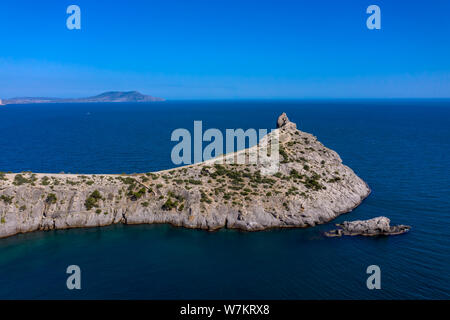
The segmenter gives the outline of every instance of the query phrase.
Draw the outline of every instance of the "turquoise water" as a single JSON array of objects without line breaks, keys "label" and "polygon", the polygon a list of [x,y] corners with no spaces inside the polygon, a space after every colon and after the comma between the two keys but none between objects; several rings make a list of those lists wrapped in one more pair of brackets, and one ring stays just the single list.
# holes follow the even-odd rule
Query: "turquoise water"
[{"label": "turquoise water", "polygon": [[[65,230],[31,233],[0,240],[0,298],[129,298],[176,299],[180,298],[325,299],[407,299],[416,298],[439,299],[450,297],[450,156],[450,101],[421,101],[274,102],[184,101],[141,105],[137,104],[23,105],[0,107],[0,171],[16,171],[91,173],[147,172],[173,167],[169,154],[174,143],[170,141],[170,133],[177,128],[193,129],[193,120],[203,120],[203,128],[273,128],[277,117],[283,110],[303,130],[314,134],[328,147],[337,151],[345,163],[369,184],[373,192],[356,210],[340,217],[336,221],[363,219],[386,215],[395,223],[410,224],[413,228],[411,232],[402,236],[374,238],[355,237],[341,238],[324,238],[322,232],[331,228],[332,224],[306,229],[275,230],[253,233],[225,230],[210,232],[177,228],[164,225],[112,226],[102,228]],[[82,272],[82,291],[66,290],[66,267],[72,264],[80,265]],[[381,267],[381,290],[367,290],[365,269],[373,263]]]}]

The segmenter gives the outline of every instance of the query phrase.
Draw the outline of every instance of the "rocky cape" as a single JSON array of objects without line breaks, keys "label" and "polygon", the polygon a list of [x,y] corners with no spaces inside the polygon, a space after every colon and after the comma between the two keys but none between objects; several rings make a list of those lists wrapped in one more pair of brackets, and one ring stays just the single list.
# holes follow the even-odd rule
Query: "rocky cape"
[{"label": "rocky cape", "polygon": [[26,104],[49,103],[96,103],[119,102],[152,102],[163,101],[165,99],[142,94],[136,91],[123,92],[119,91],[109,91],[95,96],[83,98],[71,98],[67,99],[61,98],[54,98],[32,97],[24,97],[8,99],[3,100],[3,105],[10,104]]},{"label": "rocky cape", "polygon": [[358,220],[350,222],[346,221],[341,224],[336,224],[339,229],[329,231],[325,233],[326,236],[331,237],[339,237],[343,235],[356,236],[356,235],[367,236],[372,236],[397,235],[405,233],[409,231],[411,227],[406,225],[402,225],[390,226],[390,220],[386,217],[377,217],[372,219],[366,220]]},{"label": "rocky cape", "polygon": [[357,207],[370,193],[369,186],[348,167],[342,164],[342,160],[336,152],[327,148],[312,135],[301,131],[284,114],[278,118],[277,129],[262,138],[272,143],[279,143],[280,163],[278,172],[272,175],[260,174],[267,164],[259,160],[257,164],[231,164],[222,160],[243,153],[247,156],[257,151],[259,145],[231,154],[188,166],[163,171],[129,175],[101,175],[22,173],[0,173],[0,238],[30,231],[103,226],[119,223],[135,224],[167,223],[177,226],[210,230],[229,228],[254,231],[280,227],[310,227],[327,222]]}]

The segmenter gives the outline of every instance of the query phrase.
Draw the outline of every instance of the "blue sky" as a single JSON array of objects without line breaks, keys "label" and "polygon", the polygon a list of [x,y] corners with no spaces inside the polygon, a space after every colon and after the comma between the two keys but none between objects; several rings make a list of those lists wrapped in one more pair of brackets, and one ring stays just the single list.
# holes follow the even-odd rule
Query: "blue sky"
[{"label": "blue sky", "polygon": [[[17,0],[0,2],[0,97],[33,96],[78,97],[92,95],[109,90],[138,90],[144,93],[171,99],[207,99],[384,98],[433,98],[450,97],[450,0],[420,1],[370,1],[352,0],[329,1],[319,0],[311,1],[218,0],[110,1],[54,0],[25,1]],[[81,7],[81,30],[67,30],[66,25],[66,9],[71,3]],[[376,3],[381,9],[381,30],[368,30],[366,26],[366,7]]]}]

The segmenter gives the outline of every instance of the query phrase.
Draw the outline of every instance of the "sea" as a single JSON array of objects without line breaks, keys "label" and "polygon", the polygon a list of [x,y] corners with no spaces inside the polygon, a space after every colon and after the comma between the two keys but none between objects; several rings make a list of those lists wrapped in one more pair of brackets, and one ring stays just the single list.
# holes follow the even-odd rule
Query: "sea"
[{"label": "sea", "polygon": [[[116,225],[99,228],[44,231],[22,234],[0,240],[0,299],[450,299],[450,100],[313,100],[245,101],[222,100],[218,101],[171,101],[145,104],[113,103],[95,104],[45,104],[0,106],[0,171],[9,172],[31,171],[45,173],[139,173],[172,168],[171,152],[176,142],[170,140],[174,129],[184,128],[193,133],[194,121],[202,121],[202,129],[274,129],[277,117],[283,112],[302,130],[313,134],[326,146],[338,152],[345,164],[353,169],[370,186],[372,193],[359,207],[327,224],[305,229],[276,229],[259,232],[224,230],[212,232],[179,228],[166,225]],[[393,224],[406,224],[412,227],[410,233],[389,237],[356,237],[326,238],[323,233],[344,220],[368,219],[386,215]],[[66,285],[69,265],[78,265],[81,271],[81,290],[69,290]],[[373,265],[380,267],[380,289],[369,289],[367,268]]]}]

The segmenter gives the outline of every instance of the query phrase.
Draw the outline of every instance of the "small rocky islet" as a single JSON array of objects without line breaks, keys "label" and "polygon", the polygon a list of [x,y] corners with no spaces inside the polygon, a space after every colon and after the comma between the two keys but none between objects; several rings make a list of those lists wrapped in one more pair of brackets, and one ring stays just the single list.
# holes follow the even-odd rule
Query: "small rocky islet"
[{"label": "small rocky islet", "polygon": [[340,224],[335,224],[339,229],[332,230],[324,233],[327,237],[339,237],[344,235],[351,236],[382,236],[397,235],[405,233],[409,231],[412,227],[405,225],[401,225],[391,226],[389,218],[382,216],[366,220],[346,221]]},{"label": "small rocky islet", "polygon": [[[218,157],[207,161],[164,171],[128,175],[76,174],[47,174],[27,172],[17,173],[0,173],[0,238],[31,231],[104,226],[118,223],[136,224],[168,223],[175,226],[213,230],[229,228],[251,231],[288,227],[310,227],[328,222],[358,206],[371,193],[368,185],[343,163],[337,152],[327,148],[312,135],[299,130],[283,113],[278,119],[276,129],[264,138],[270,141],[277,132],[280,154],[279,170],[273,175],[262,175],[263,163],[232,164],[222,161]],[[244,152],[250,154],[256,150],[258,145],[233,154]]]}]

